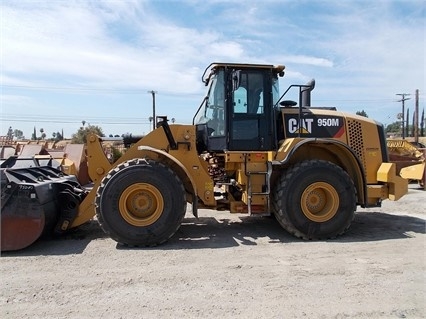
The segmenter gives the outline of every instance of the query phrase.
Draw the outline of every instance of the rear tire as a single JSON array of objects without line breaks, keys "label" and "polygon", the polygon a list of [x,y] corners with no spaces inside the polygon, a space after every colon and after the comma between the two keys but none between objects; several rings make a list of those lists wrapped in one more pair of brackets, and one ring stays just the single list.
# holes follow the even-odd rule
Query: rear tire
[{"label": "rear tire", "polygon": [[161,244],[173,236],[180,226],[186,212],[185,190],[181,181],[172,170],[161,163],[145,159],[135,159],[123,163],[119,165],[103,178],[96,196],[96,215],[103,230],[113,239],[122,244],[133,246],[153,246]]},{"label": "rear tire", "polygon": [[273,195],[273,205],[275,217],[284,229],[296,237],[315,240],[333,238],[342,234],[350,227],[356,208],[356,190],[350,177],[342,168],[332,163],[321,160],[311,160],[298,163],[286,170],[277,183]]}]

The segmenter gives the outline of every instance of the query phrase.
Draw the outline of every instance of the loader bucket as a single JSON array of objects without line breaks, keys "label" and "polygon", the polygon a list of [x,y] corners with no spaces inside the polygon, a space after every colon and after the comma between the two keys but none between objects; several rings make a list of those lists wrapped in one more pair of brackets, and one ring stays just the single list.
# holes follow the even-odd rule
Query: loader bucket
[{"label": "loader bucket", "polygon": [[44,234],[49,235],[58,234],[66,231],[78,213],[78,207],[87,193],[76,181],[75,176],[66,176],[58,169],[48,166],[20,168],[9,168],[1,170],[1,251],[9,251],[22,249],[32,244]]},{"label": "loader bucket", "polygon": [[11,156],[15,155],[16,152],[15,147],[6,145],[0,147],[0,160],[3,160],[9,158]]},{"label": "loader bucket", "polygon": [[50,156],[61,163],[61,169],[65,174],[70,175],[76,175],[78,182],[82,185],[86,185],[90,183],[90,178],[88,174],[88,169],[85,148],[85,144],[68,144],[61,150],[48,150]]},{"label": "loader bucket", "polygon": [[6,212],[2,211],[1,222],[1,251],[10,251],[22,249],[29,246],[37,240],[42,234],[45,227],[45,216],[40,210],[36,211],[30,211],[32,210],[18,214],[14,214],[10,211]]},{"label": "loader bucket", "polygon": [[17,154],[21,157],[28,157],[36,155],[48,155],[47,151],[45,149],[42,145],[35,145],[27,144],[29,145],[24,145],[19,154]]}]

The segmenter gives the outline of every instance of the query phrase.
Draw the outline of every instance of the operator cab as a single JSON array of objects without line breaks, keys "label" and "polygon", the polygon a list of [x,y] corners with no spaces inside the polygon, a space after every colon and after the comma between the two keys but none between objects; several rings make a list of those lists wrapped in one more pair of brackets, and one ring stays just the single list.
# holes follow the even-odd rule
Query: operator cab
[{"label": "operator cab", "polygon": [[[207,95],[193,119],[193,123],[197,128],[197,149],[199,153],[206,151],[214,152],[233,151],[263,151],[275,149],[277,140],[275,126],[277,113],[279,109],[275,106],[279,98],[278,76],[284,76],[284,66],[213,63],[203,73],[203,82],[209,87]],[[210,71],[209,75],[205,78],[207,71]]]}]

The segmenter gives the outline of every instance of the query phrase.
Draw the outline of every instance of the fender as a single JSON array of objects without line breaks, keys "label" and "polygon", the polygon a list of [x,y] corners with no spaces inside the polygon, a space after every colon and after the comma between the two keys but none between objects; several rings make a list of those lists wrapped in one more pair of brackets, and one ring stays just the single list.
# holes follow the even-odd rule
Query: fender
[{"label": "fender", "polygon": [[129,159],[136,158],[138,151],[152,152],[175,163],[180,169],[178,172],[180,178],[185,178],[191,184],[192,190],[192,207],[194,216],[198,219],[198,191],[195,182],[187,170],[180,161],[166,152],[149,146],[139,146],[133,152],[131,149],[122,156],[118,161],[113,164],[110,163],[106,157],[103,151],[100,137],[94,134],[88,135],[87,150],[87,156],[90,162],[89,169],[89,176],[93,182],[93,186],[90,192],[79,206],[78,213],[76,217],[69,228],[77,227],[93,218],[95,215],[95,199],[97,190],[104,176],[112,169],[120,163]]},{"label": "fender", "polygon": [[[136,148],[140,151],[152,152],[162,156],[170,160],[174,163],[181,169],[185,176],[189,181],[192,187],[192,206],[193,214],[197,219],[198,217],[198,209],[197,205],[198,199],[198,192],[195,181],[193,179],[191,175],[186,168],[179,160],[168,153],[162,150],[158,149],[148,146],[145,146],[141,145],[143,146],[139,146]],[[180,178],[182,178],[182,174],[178,174]]]},{"label": "fender", "polygon": [[[346,144],[340,141],[331,139],[317,138],[308,138],[301,140],[297,141],[295,145],[293,145],[291,149],[287,154],[284,159],[277,161],[278,160],[272,161],[272,165],[282,166],[288,164],[290,160],[300,148],[306,144],[331,144],[340,149],[346,157],[341,161],[351,161],[352,163],[346,166],[346,170],[352,178],[359,193],[359,198],[362,198],[361,206],[364,207],[368,204],[367,193],[367,186],[365,178],[365,173],[364,168],[360,160],[354,151]],[[352,171],[348,171],[348,169],[353,168]],[[294,139],[295,141],[298,139]]]}]

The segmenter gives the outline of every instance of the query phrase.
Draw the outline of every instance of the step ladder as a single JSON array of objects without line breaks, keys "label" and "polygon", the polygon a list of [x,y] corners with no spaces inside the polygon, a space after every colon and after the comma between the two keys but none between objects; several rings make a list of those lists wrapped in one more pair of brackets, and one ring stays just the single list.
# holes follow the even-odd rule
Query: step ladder
[{"label": "step ladder", "polygon": [[[271,188],[270,181],[272,173],[272,164],[269,160],[266,164],[267,164],[267,171],[245,171],[247,178],[247,190],[248,200],[247,204],[248,216],[252,215],[252,200],[253,196],[260,195],[266,196],[267,211],[262,214],[255,214],[258,216],[271,216],[270,207],[270,196]],[[263,175],[265,178],[265,190],[261,192],[252,192],[252,181],[250,177],[254,175]]]}]

